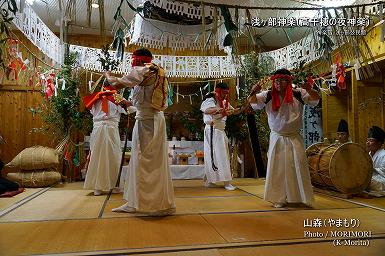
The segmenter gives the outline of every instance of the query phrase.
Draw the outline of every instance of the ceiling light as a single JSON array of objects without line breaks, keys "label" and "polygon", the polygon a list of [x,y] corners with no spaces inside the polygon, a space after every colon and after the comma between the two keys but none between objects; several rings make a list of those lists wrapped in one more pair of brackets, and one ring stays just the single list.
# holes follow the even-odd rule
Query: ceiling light
[{"label": "ceiling light", "polygon": [[93,3],[92,2],[91,7],[96,9],[99,8],[99,4],[97,3]]}]

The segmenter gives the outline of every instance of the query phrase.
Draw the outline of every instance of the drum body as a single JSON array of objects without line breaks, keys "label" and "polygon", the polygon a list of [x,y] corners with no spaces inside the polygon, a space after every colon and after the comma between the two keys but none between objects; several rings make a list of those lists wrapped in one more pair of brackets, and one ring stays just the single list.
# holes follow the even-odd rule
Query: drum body
[{"label": "drum body", "polygon": [[313,184],[323,186],[347,194],[354,194],[362,192],[369,184],[371,179],[373,167],[372,161],[369,155],[361,145],[355,143],[333,144],[330,145],[321,143],[316,143],[307,148],[306,152],[308,160],[311,179]]}]

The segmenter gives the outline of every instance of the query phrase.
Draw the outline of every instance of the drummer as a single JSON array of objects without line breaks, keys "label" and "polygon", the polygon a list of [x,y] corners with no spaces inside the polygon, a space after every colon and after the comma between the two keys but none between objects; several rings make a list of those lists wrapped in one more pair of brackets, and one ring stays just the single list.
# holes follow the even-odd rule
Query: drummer
[{"label": "drummer", "polygon": [[343,119],[341,119],[338,126],[337,131],[337,136],[338,142],[342,144],[343,143],[352,142],[350,138],[349,139],[349,134],[348,125],[347,121]]},{"label": "drummer", "polygon": [[385,151],[383,147],[384,142],[385,138],[385,134],[384,130],[377,126],[373,126],[373,127],[369,129],[366,145],[369,151],[369,155],[370,155],[373,161],[373,173],[371,181],[369,188],[370,192],[377,192],[377,193],[385,196]]}]

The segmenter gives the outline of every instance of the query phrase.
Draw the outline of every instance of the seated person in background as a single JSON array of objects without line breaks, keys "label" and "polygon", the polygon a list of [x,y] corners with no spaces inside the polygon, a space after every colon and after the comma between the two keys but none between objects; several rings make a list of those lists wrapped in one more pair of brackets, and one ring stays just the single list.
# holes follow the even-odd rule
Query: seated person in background
[{"label": "seated person in background", "polygon": [[373,161],[373,173],[370,185],[369,186],[369,192],[379,192],[385,195],[385,151],[383,147],[385,136],[385,132],[381,128],[377,126],[373,126],[373,127],[369,129],[366,145],[370,155]]},{"label": "seated person in background", "polygon": [[338,126],[337,131],[337,138],[339,143],[341,143],[352,142],[350,138],[349,139],[349,134],[348,125],[347,121],[343,119],[341,119]]},{"label": "seated person in background", "polygon": [[19,187],[19,185],[18,184],[14,182],[4,178],[1,176],[1,172],[4,166],[4,163],[3,163],[0,158],[0,196],[5,196],[5,193],[14,191],[18,191]]},{"label": "seated person in background", "polygon": [[[2,160],[0,159],[0,197],[6,197],[15,195],[24,191],[22,190],[24,189],[18,187],[20,186],[16,183],[5,178],[3,178],[1,173],[4,166],[4,164]],[[3,144],[5,144],[5,142],[0,132],[0,146]],[[1,157],[2,150],[0,147],[0,157]]]}]

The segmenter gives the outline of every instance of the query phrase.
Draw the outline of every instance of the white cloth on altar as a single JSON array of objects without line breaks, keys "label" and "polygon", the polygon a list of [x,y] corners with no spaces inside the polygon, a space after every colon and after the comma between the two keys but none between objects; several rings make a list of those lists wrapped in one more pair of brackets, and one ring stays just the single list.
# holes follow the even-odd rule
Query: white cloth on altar
[{"label": "white cloth on altar", "polygon": [[[256,95],[258,103],[252,105],[253,109],[262,109],[264,106],[268,117],[268,122],[271,130],[270,137],[268,155],[268,160],[264,199],[274,203],[286,203],[284,202],[295,203],[301,202],[310,206],[314,203],[314,198],[308,165],[306,157],[303,139],[298,132],[302,125],[303,104],[293,97],[293,103],[282,103],[280,108],[277,112],[272,110],[272,100],[265,104],[267,96],[267,90]],[[296,89],[301,92],[301,96],[304,102],[311,105],[316,105],[319,100],[310,101],[310,95],[303,89]]]},{"label": "white cloth on altar", "polygon": [[121,159],[121,152],[119,130],[118,126],[121,113],[126,113],[124,109],[120,106],[108,101],[108,114],[102,111],[102,101],[98,100],[92,107],[90,112],[93,116],[93,130],[90,139],[90,150],[91,154],[84,185],[84,189],[105,190],[109,190],[115,187],[117,180]]},{"label": "white cloth on altar", "polygon": [[204,167],[204,165],[170,165],[170,167],[172,179],[203,179],[205,174]]},{"label": "white cloth on altar", "polygon": [[[173,180],[192,179],[203,179],[205,174],[204,169],[204,165],[170,165],[170,169],[171,177]],[[123,166],[123,169],[121,179],[125,179],[126,176],[128,171],[128,164],[127,166]]]},{"label": "white cloth on altar", "polygon": [[[213,115],[203,114],[203,120],[206,125],[204,131],[204,155],[205,171],[207,182],[216,183],[214,182],[228,181],[232,180],[231,170],[230,165],[230,156],[228,144],[228,139],[225,132],[225,125],[227,117],[222,117],[222,114]],[[216,107],[219,111],[220,107],[219,104],[217,104],[214,98],[208,98],[203,102],[202,102],[200,110],[203,112],[209,108]],[[211,152],[211,126],[213,129],[213,134],[212,139],[214,164],[218,170],[214,171],[213,166]],[[230,105],[229,108],[233,108]]]},{"label": "white cloth on altar", "polygon": [[383,192],[385,192],[385,151],[382,147],[381,149],[377,150],[375,154],[372,156],[373,164],[373,169],[374,167],[373,173],[369,187],[370,191]]}]

